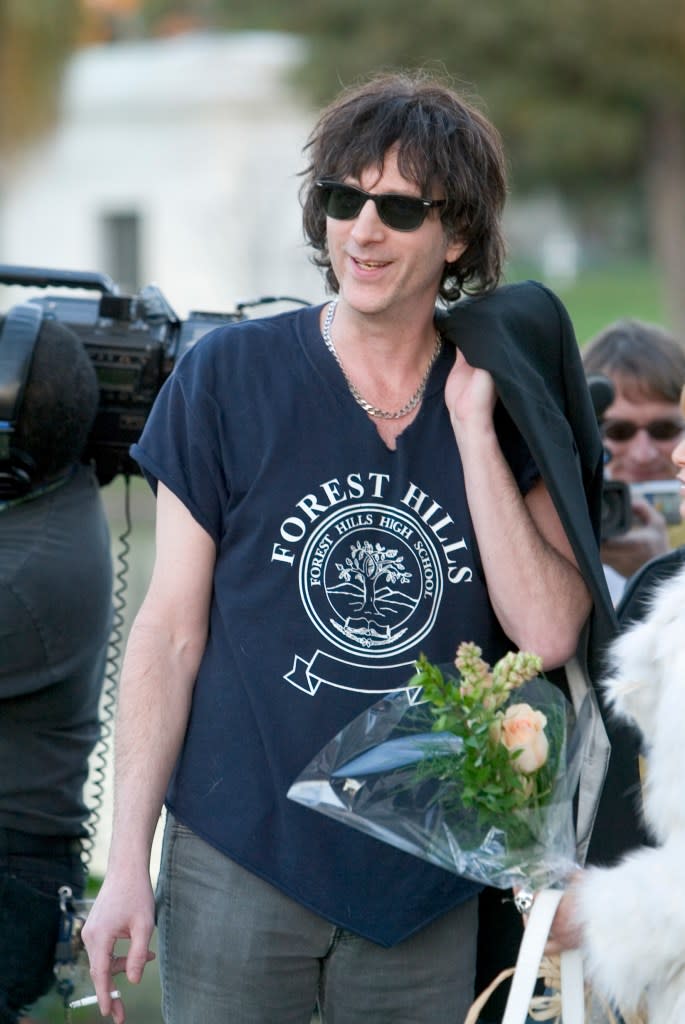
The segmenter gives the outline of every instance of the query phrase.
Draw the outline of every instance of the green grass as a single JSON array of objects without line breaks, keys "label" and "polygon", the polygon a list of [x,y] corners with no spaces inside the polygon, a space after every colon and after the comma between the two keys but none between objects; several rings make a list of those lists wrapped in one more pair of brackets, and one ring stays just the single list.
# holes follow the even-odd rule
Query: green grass
[{"label": "green grass", "polygon": [[662,290],[655,270],[645,262],[610,264],[584,269],[572,284],[541,279],[540,272],[533,268],[514,264],[508,269],[507,280],[515,281],[530,277],[540,280],[549,285],[560,297],[566,306],[573,322],[577,338],[581,346],[607,325],[620,318],[631,317],[667,326]]}]

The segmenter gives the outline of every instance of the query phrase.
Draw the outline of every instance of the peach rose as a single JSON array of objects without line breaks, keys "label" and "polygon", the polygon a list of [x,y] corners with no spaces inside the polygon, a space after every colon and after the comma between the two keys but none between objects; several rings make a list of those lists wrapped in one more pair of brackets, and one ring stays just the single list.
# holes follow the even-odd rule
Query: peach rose
[{"label": "peach rose", "polygon": [[521,754],[512,761],[517,770],[525,774],[531,774],[544,765],[547,759],[549,746],[544,730],[547,720],[543,713],[533,709],[526,703],[510,705],[506,710],[501,723],[500,741],[511,752],[520,750]]}]

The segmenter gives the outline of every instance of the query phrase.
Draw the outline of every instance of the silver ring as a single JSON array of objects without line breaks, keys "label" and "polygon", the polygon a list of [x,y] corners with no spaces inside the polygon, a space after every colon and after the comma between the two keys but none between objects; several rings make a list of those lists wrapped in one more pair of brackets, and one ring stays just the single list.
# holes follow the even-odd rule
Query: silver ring
[{"label": "silver ring", "polygon": [[534,899],[534,895],[532,891],[527,889],[521,889],[514,897],[514,903],[517,909],[520,914],[525,914],[529,913],[533,905]]}]

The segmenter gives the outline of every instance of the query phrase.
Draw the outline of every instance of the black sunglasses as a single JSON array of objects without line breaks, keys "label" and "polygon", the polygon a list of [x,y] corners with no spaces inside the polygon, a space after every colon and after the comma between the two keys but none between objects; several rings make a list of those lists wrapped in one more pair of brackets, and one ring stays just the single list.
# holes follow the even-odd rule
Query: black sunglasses
[{"label": "black sunglasses", "polygon": [[433,200],[396,194],[372,194],[354,186],[332,181],[321,180],[315,182],[316,187],[321,190],[325,215],[338,220],[351,220],[358,216],[365,203],[370,199],[375,205],[380,219],[386,226],[399,231],[412,231],[418,229],[423,223],[430,209],[445,206],[446,200]]},{"label": "black sunglasses", "polygon": [[655,420],[643,425],[639,425],[632,421],[620,419],[610,419],[603,421],[601,425],[603,438],[615,442],[626,442],[631,440],[640,429],[644,429],[654,441],[666,441],[675,440],[685,429],[685,422],[675,419],[664,418]]}]

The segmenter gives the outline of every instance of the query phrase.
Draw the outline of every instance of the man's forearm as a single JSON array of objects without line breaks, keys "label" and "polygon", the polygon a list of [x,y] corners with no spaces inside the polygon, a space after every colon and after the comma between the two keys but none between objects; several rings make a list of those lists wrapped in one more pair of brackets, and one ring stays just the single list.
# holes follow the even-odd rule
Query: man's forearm
[{"label": "man's forearm", "polygon": [[503,455],[493,432],[463,433],[459,441],[470,513],[473,521],[491,601],[505,633],[520,647],[539,654],[547,668],[563,663],[575,650],[579,633],[590,609],[589,592],[577,568],[567,555],[572,555],[546,491],[541,487],[526,504]]},{"label": "man's forearm", "polygon": [[148,867],[151,845],[169,780],[185,734],[194,682],[199,656],[196,650],[174,642],[174,636],[160,628],[158,623],[148,623],[143,617],[134,623],[130,636],[122,673],[115,739],[115,784],[113,830],[109,858],[110,869],[116,866],[120,858],[127,867],[139,866],[143,860]]}]

